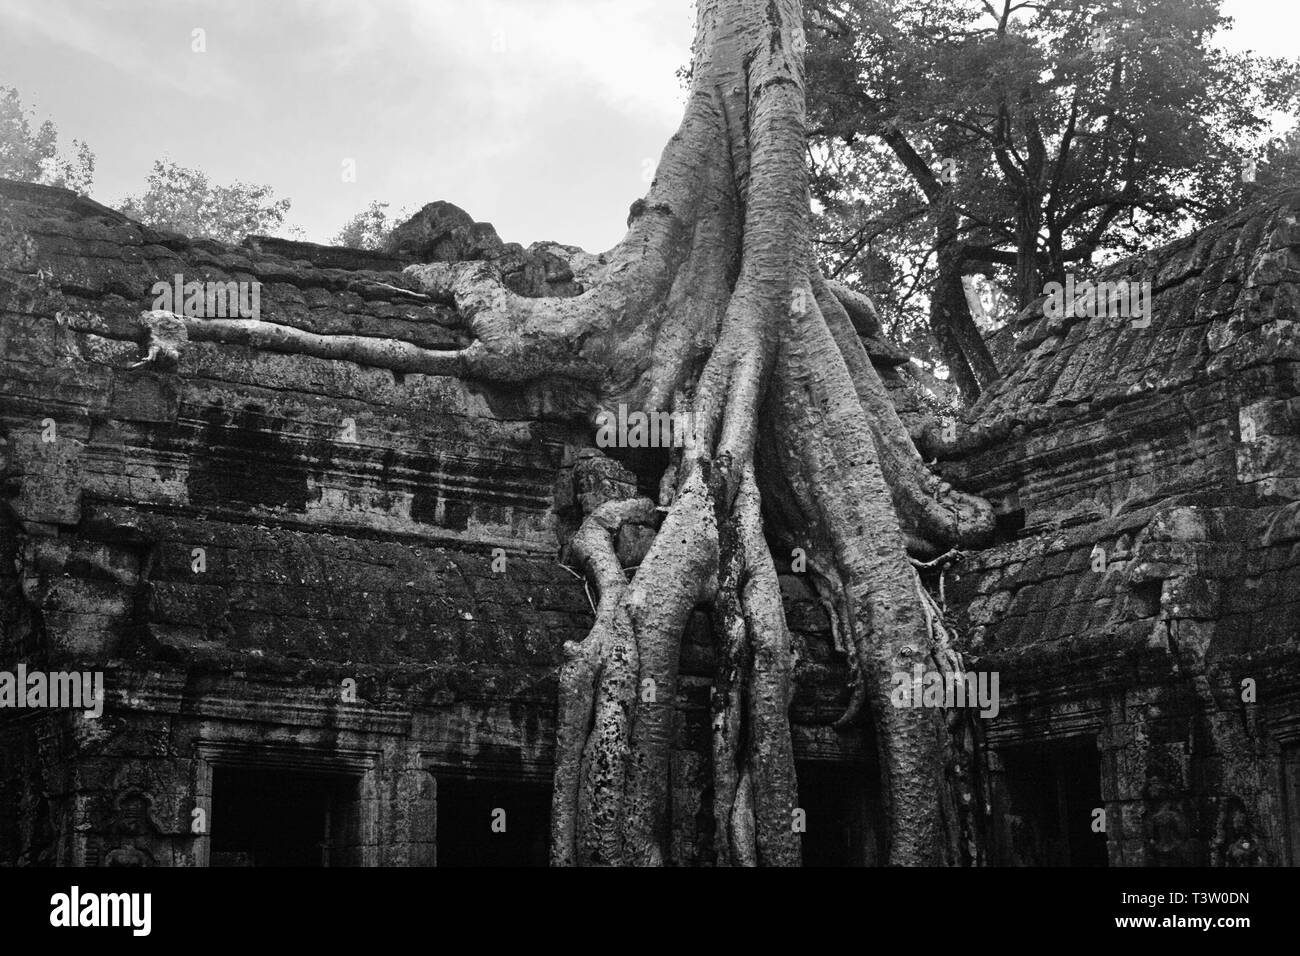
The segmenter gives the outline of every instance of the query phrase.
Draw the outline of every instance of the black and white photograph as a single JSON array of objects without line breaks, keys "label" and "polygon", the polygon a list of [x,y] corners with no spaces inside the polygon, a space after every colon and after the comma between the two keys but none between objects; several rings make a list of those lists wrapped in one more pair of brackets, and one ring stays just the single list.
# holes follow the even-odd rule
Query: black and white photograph
[{"label": "black and white photograph", "polygon": [[[477,886],[537,900],[559,928],[576,907],[608,911],[635,937],[650,909],[762,928],[793,886],[831,914],[943,928],[984,910],[1006,943],[1089,932],[1147,943],[1199,933],[1223,946],[1288,923],[1278,869],[1300,866],[1300,5],[1292,0],[0,0],[0,880],[8,927],[93,940],[154,938],[189,948],[209,932],[294,946],[296,893],[329,910],[471,918],[453,895]],[[695,869],[655,878],[547,874],[546,868]],[[731,867],[838,870],[790,878],[700,873]]]}]

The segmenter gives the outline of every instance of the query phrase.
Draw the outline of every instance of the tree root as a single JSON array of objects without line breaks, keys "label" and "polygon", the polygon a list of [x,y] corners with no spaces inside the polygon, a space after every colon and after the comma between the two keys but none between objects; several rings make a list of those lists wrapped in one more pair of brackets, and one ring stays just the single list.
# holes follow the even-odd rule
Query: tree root
[{"label": "tree root", "polygon": [[624,698],[635,661],[627,659],[635,650],[624,633],[627,624],[617,619],[617,611],[627,583],[614,549],[614,539],[623,521],[651,519],[655,506],[648,498],[606,502],[587,517],[569,545],[575,561],[590,574],[600,592],[595,625],[582,644],[567,643],[564,649],[567,660],[559,674],[561,710],[557,723],[556,761],[552,819],[552,864],[571,865],[576,861],[576,816],[584,747],[595,721],[613,721],[612,731],[622,731],[618,713],[606,709],[597,717],[596,693],[598,684],[604,684],[606,697]]},{"label": "tree root", "polygon": [[714,812],[718,837],[717,858],[720,865],[798,865],[801,850],[791,822],[797,799],[788,715],[792,691],[792,652],[774,564],[762,533],[760,498],[751,465],[743,475],[731,522],[723,531],[722,573],[715,603],[718,656],[713,702]]},{"label": "tree root", "polygon": [[137,366],[174,367],[187,341],[205,341],[244,346],[255,349],[347,361],[389,369],[395,372],[448,376],[464,375],[468,367],[464,357],[465,350],[432,350],[398,340],[352,335],[330,335],[307,332],[293,327],[255,319],[194,318],[163,311],[143,312],[140,319],[146,333],[146,356]]}]

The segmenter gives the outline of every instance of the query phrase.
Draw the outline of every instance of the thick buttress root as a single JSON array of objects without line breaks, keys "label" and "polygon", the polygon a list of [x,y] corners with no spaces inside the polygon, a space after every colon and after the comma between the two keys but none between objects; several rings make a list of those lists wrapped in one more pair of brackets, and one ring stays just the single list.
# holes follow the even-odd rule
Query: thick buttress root
[{"label": "thick buttress root", "polygon": [[[650,518],[654,511],[654,503],[645,498],[603,503],[588,516],[569,545],[574,560],[590,575],[600,592],[595,625],[582,644],[565,646],[567,660],[560,670],[560,711],[557,727],[555,785],[553,793],[552,832],[552,863],[559,866],[576,864],[576,812],[583,780],[583,754],[596,710],[596,693],[598,680],[624,688],[635,668],[635,647],[626,640],[627,621],[619,617],[619,601],[626,587],[626,578],[615,551],[613,537],[626,520]],[[607,720],[618,720],[618,711],[601,714]]]},{"label": "thick buttress root", "polygon": [[715,843],[719,865],[799,865],[801,848],[794,826],[797,792],[788,714],[792,693],[792,648],[783,610],[776,569],[763,534],[759,493],[751,466],[744,471],[731,518],[722,531],[721,575],[714,610],[718,655],[712,701]]},{"label": "thick buttress root", "polygon": [[[435,263],[407,269],[429,298],[455,304],[472,344],[441,352],[394,341],[317,335],[266,322],[150,319],[150,362],[173,361],[188,339],[241,343],[422,373],[509,382],[578,381],[605,405],[690,415],[692,441],[663,480],[660,498],[608,501],[592,507],[568,548],[599,595],[595,624],[584,642],[568,646],[560,678],[551,858],[554,865],[661,865],[670,861],[670,769],[678,702],[677,671],[682,634],[696,610],[711,609],[716,641],[716,678],[712,696],[715,844],[721,865],[797,865],[801,855],[793,821],[797,795],[788,711],[792,692],[792,649],[769,541],[803,547],[836,636],[858,675],[847,723],[868,712],[876,727],[889,828],[888,861],[895,864],[953,863],[966,858],[961,791],[943,711],[890,706],[891,675],[921,665],[958,667],[909,559],[979,542],[993,528],[988,504],[947,487],[924,467],[860,338],[878,333],[867,301],[825,282],[812,259],[805,155],[802,10],[798,0],[699,0],[691,92],[682,125],[665,150],[650,192],[592,288],[571,299],[528,299],[512,294],[485,263]],[[613,545],[621,525],[659,525],[653,543],[630,579]]]}]

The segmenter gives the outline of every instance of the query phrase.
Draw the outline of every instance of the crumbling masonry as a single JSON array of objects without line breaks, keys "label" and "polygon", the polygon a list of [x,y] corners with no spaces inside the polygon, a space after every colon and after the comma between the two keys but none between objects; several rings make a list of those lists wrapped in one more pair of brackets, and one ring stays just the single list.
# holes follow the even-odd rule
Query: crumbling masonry
[{"label": "crumbling masonry", "polygon": [[[260,282],[261,319],[319,335],[391,338],[435,349],[466,345],[449,306],[425,298],[400,270],[412,262],[493,258],[522,295],[576,295],[583,285],[555,246],[517,247],[445,203],[426,207],[387,254],[254,238],[236,247],[154,231],[65,190],[0,181],[0,670],[103,671],[106,701],[99,719],[68,709],[0,709],[0,863],[104,865],[404,865],[545,862],[558,665],[564,641],[582,639],[592,623],[589,596],[561,553],[583,500],[652,480],[654,461],[603,455],[563,389],[498,387],[243,346],[191,340],[170,363],[138,367],[156,281]],[[938,467],[953,484],[989,498],[1000,516],[996,542],[925,578],[957,626],[969,666],[1000,675],[999,713],[981,723],[990,774],[980,795],[986,862],[1003,865],[1299,865],[1300,853],[1300,192],[1276,196],[1106,275],[1153,284],[1152,322],[1025,313],[1017,322],[1014,365],[957,427]],[[874,745],[868,724],[838,729],[850,674],[821,607],[792,563],[777,554],[799,664],[792,716],[807,865],[878,863],[883,835]],[[713,863],[708,712],[713,639],[703,614],[684,642],[673,780],[671,864]],[[876,339],[866,343],[922,449],[939,448],[896,349]],[[635,565],[649,542],[628,528],[618,544],[625,565]]]}]

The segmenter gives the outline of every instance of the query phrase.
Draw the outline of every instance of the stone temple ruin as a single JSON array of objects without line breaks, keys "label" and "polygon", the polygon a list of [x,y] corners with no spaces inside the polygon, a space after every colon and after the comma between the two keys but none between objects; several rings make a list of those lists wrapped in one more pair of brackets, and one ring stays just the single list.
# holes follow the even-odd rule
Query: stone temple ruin
[{"label": "stone temple ruin", "polygon": [[[552,389],[508,389],[234,345],[190,341],[171,366],[140,367],[143,312],[158,280],[260,281],[262,319],[323,335],[386,336],[437,349],[465,344],[448,307],[418,295],[400,270],[410,262],[494,258],[523,295],[576,295],[582,278],[545,244],[523,249],[444,203],[427,209],[385,254],[251,237],[238,247],[157,232],[65,190],[0,181],[0,670],[102,671],[106,696],[98,719],[69,708],[0,709],[0,863],[98,865],[369,865],[544,864],[548,836],[557,664],[564,641],[582,639],[593,619],[583,584],[558,559],[583,497],[648,480],[655,463],[597,455],[589,425],[565,416],[573,398]],[[1193,236],[1111,269],[1107,277],[1152,282],[1152,322],[1023,313],[1008,374],[971,410],[938,468],[951,482],[989,498],[1000,516],[997,541],[927,579],[953,615],[970,664],[1000,674],[1000,710],[982,725],[990,772],[985,800],[987,862],[997,865],[1300,865],[1300,191],[1273,196]],[[781,578],[799,656],[793,718],[806,865],[878,863],[883,828],[871,726],[837,729],[849,675],[822,608],[797,572]],[[711,635],[702,616],[683,646],[669,863],[713,863],[708,757]],[[928,458],[936,426],[908,386],[902,353],[875,339],[866,343]],[[618,544],[625,564],[636,564],[647,543],[629,531]]]}]

